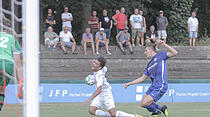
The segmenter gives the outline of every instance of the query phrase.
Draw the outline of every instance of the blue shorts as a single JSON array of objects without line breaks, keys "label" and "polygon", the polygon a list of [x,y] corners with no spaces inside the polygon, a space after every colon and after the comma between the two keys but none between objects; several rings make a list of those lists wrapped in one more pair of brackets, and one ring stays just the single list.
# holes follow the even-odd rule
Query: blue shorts
[{"label": "blue shorts", "polygon": [[190,31],[189,36],[191,38],[197,38],[197,32],[195,31]]},{"label": "blue shorts", "polygon": [[106,27],[104,30],[105,35],[106,33],[106,38],[109,39],[110,39],[111,31],[111,29],[109,28],[107,29]]},{"label": "blue shorts", "polygon": [[146,94],[151,96],[154,100],[156,102],[167,92],[168,86],[166,85],[162,87],[159,88],[152,85],[151,85],[147,91],[146,90]]}]

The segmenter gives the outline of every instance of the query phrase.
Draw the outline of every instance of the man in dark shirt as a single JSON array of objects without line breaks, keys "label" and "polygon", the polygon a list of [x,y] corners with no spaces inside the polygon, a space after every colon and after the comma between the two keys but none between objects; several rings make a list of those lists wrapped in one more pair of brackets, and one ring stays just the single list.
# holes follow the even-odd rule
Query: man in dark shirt
[{"label": "man in dark shirt", "polygon": [[103,12],[103,17],[100,18],[100,23],[99,21],[100,25],[100,28],[104,28],[104,32],[106,35],[107,40],[108,38],[108,42],[109,44],[110,34],[111,36],[111,31],[113,24],[113,22],[109,16],[107,16],[107,10],[104,9]]},{"label": "man in dark shirt", "polygon": [[149,30],[146,34],[146,45],[149,45],[151,43],[155,43],[157,39],[158,41],[159,37],[158,39],[158,34],[155,30],[155,28],[153,24],[151,27],[150,25],[150,32]]},{"label": "man in dark shirt", "polygon": [[48,10],[48,14],[45,21],[46,21],[46,32],[49,26],[50,26],[54,29],[56,27],[54,27],[56,23],[56,22],[53,15],[52,14],[52,9],[49,8]]}]

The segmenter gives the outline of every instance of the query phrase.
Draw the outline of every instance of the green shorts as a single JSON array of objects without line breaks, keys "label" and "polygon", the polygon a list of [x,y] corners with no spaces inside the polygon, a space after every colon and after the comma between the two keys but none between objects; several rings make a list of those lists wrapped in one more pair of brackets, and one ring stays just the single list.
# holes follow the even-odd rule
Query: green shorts
[{"label": "green shorts", "polygon": [[[0,89],[3,89],[1,87],[6,87],[8,84],[10,80],[10,79],[7,75],[6,77],[4,73],[3,75],[3,64],[5,67],[5,72],[10,75],[13,76],[13,68],[14,66],[12,62],[5,60],[4,59],[4,64],[2,60],[0,60],[0,85]],[[2,91],[3,90],[0,90],[0,94]]]}]

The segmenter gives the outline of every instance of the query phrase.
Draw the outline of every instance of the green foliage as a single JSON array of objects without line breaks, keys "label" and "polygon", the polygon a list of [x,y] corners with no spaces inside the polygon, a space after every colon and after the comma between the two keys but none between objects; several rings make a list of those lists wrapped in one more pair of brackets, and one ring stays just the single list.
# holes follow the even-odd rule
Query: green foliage
[{"label": "green foliage", "polygon": [[188,37],[187,26],[187,21],[189,17],[191,14],[191,9],[193,0],[161,0],[164,1],[168,1],[163,3],[165,3],[164,5],[166,9],[165,10],[167,14],[169,23],[169,25],[167,29],[168,38],[168,42],[174,45],[176,45],[180,43],[183,43],[187,38],[185,37]]},{"label": "green foliage", "polygon": [[[47,8],[51,8],[56,11],[56,15],[55,13],[57,23],[56,28],[56,32],[58,33],[61,29],[62,23],[61,18],[61,14],[63,11],[63,6],[68,6],[71,13],[72,13],[74,20],[72,23],[73,27],[73,34],[77,41],[78,42],[80,42],[81,37],[84,30],[85,25],[87,25],[87,21],[86,21],[85,17],[90,16],[91,11],[84,11],[85,6],[86,7],[91,7],[90,10],[96,10],[99,17],[103,16],[102,15],[102,11],[103,9],[107,9],[108,10],[108,14],[109,16],[113,16],[115,14],[115,10],[122,8],[120,7],[125,7],[126,11],[126,15],[128,16],[128,21],[131,14],[132,16],[134,8],[137,8],[143,11],[145,13],[143,14],[146,18],[147,28],[148,31],[150,25],[155,25],[156,27],[156,18],[157,18],[159,14],[159,10],[163,10],[164,11],[164,15],[168,18],[169,24],[168,28],[167,26],[168,41],[170,44],[177,45],[186,41],[188,36],[187,29],[187,19],[190,18],[192,5],[194,0],[41,0],[42,5],[40,6],[45,9],[43,10],[44,14],[47,15]],[[112,35],[111,44],[116,44],[115,40],[116,30],[114,27],[112,30]]]}]

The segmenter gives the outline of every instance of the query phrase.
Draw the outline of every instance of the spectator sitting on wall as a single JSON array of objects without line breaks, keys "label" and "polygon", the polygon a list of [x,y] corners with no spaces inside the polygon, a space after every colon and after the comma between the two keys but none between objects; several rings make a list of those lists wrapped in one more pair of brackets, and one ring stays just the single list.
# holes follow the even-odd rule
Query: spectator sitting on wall
[{"label": "spectator sitting on wall", "polygon": [[155,30],[155,29],[154,25],[151,25],[150,28],[150,32],[149,30],[146,34],[146,45],[149,45],[151,43],[155,43],[157,39],[158,41],[159,37],[158,39],[158,34]]},{"label": "spectator sitting on wall", "polygon": [[123,47],[127,46],[127,44],[131,52],[131,54],[135,54],[133,53],[133,49],[130,42],[130,33],[128,31],[128,27],[125,27],[124,30],[119,32],[116,37],[117,43],[118,43],[120,48],[124,55],[126,54],[126,53]]},{"label": "spectator sitting on wall", "polygon": [[95,51],[94,44],[93,35],[90,33],[91,29],[90,28],[86,28],[85,33],[83,33],[82,39],[81,42],[82,46],[83,44],[84,54],[87,55],[86,47],[89,46],[93,47],[92,48],[92,52],[94,56],[95,55]]},{"label": "spectator sitting on wall", "polygon": [[51,46],[53,46],[53,49],[56,50],[57,42],[58,44],[59,39],[58,35],[54,32],[53,33],[53,29],[50,25],[48,28],[48,29],[47,33],[46,31],[44,35],[45,41],[45,45],[47,45],[49,50],[50,48],[51,50]]},{"label": "spectator sitting on wall", "polygon": [[98,48],[99,50],[99,45],[100,47],[105,45],[106,51],[106,55],[111,55],[110,51],[109,53],[108,45],[108,41],[106,37],[106,34],[104,32],[104,28],[101,28],[99,32],[97,32],[95,36],[96,40],[96,54],[99,55]]},{"label": "spectator sitting on wall", "polygon": [[64,54],[67,54],[66,48],[65,47],[71,48],[72,50],[72,54],[76,54],[75,51],[76,46],[76,42],[71,32],[67,30],[69,29],[68,28],[66,25],[64,28],[64,31],[61,31],[59,35],[61,44],[61,47],[64,52]]}]

